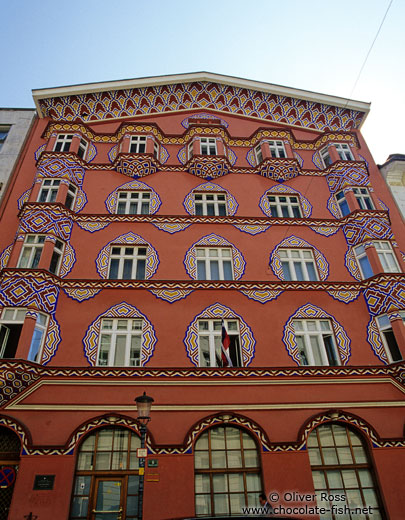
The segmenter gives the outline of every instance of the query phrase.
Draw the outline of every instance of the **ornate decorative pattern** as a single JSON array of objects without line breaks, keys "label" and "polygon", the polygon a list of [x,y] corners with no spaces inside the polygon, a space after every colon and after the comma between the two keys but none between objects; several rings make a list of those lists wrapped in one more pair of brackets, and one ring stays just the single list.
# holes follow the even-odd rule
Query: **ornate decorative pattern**
[{"label": "ornate decorative pattern", "polygon": [[206,81],[154,86],[84,94],[78,97],[66,96],[43,99],[39,101],[44,117],[69,121],[81,119],[83,113],[89,114],[86,119],[90,122],[112,117],[117,118],[158,113],[171,112],[178,110],[207,109],[259,118],[259,119],[321,130],[349,130],[359,127],[365,113],[347,109],[274,94]]},{"label": "ornate decorative pattern", "polygon": [[75,202],[74,207],[73,209],[77,212],[81,211],[87,203],[87,198],[85,193],[79,186],[77,189],[77,193]]},{"label": "ornate decorative pattern", "polygon": [[113,146],[108,153],[108,157],[111,163],[113,163],[118,155],[119,146],[118,144],[114,146]]},{"label": "ornate decorative pattern", "polygon": [[240,290],[241,293],[248,297],[248,298],[263,304],[275,299],[284,291],[280,290]]},{"label": "ornate decorative pattern", "polygon": [[257,165],[257,161],[256,156],[254,150],[254,148],[252,148],[247,152],[246,159],[246,160],[251,167],[256,167]]},{"label": "ornate decorative pattern", "polygon": [[[210,114],[209,113],[197,112],[197,113],[185,119],[181,122],[181,125],[186,129],[188,129],[190,125],[190,120],[197,118],[200,119],[218,119],[220,118],[216,115]],[[221,125],[227,128],[229,125],[225,120],[221,119],[220,120]]]},{"label": "ornate decorative pattern", "polygon": [[178,223],[162,222],[160,223],[153,223],[153,225],[157,228],[161,230],[172,234],[186,229],[192,224]]},{"label": "ornate decorative pattern", "polygon": [[388,219],[381,217],[363,216],[359,216],[342,227],[346,240],[349,245],[357,245],[369,239],[389,240],[394,238]]},{"label": "ornate decorative pattern", "polygon": [[0,293],[0,305],[8,306],[32,307],[50,314],[54,313],[59,293],[59,288],[49,281],[38,278],[24,278],[17,276],[11,276],[1,280]]},{"label": "ornate decorative pattern", "polygon": [[22,216],[20,222],[20,232],[27,233],[50,233],[61,238],[63,240],[69,240],[72,228],[72,219],[59,212],[55,212],[50,208],[45,212],[41,210],[27,209]]},{"label": "ornate decorative pattern", "polygon": [[230,173],[229,166],[226,160],[218,156],[197,156],[189,161],[189,165],[187,171],[192,174],[196,176],[204,178],[210,180],[223,176]]},{"label": "ornate decorative pattern", "polygon": [[180,163],[184,165],[187,161],[187,146],[183,146],[179,151],[177,155],[177,158]]},{"label": "ornate decorative pattern", "polygon": [[[5,367],[2,362],[2,369],[0,375],[0,407],[2,407],[5,403],[13,398],[37,380],[39,376],[31,371],[28,370],[21,367],[17,370],[12,367]],[[5,424],[1,422],[2,418],[0,416],[0,424]]]},{"label": "ornate decorative pattern", "polygon": [[281,182],[291,179],[298,176],[300,172],[297,161],[294,159],[287,159],[267,159],[262,162],[259,166],[259,173],[263,176],[272,179],[276,181]]},{"label": "ornate decorative pattern", "polygon": [[326,179],[331,193],[333,194],[341,190],[347,186],[369,186],[369,180],[367,168],[365,164],[360,162],[339,161],[334,163],[327,169],[328,173]]},{"label": "ornate decorative pattern", "polygon": [[77,221],[76,224],[82,229],[88,231],[92,233],[99,231],[107,227],[110,223],[111,222],[107,222]]},{"label": "ornate decorative pattern", "polygon": [[81,187],[84,179],[85,170],[80,165],[77,161],[74,161],[67,158],[55,157],[46,157],[41,160],[38,166],[38,175],[45,177],[50,177],[67,178],[75,184]]},{"label": "ornate decorative pattern", "polygon": [[93,143],[89,143],[88,149],[87,151],[87,155],[86,159],[89,163],[93,161],[97,155],[97,149]]},{"label": "ornate decorative pattern", "polygon": [[345,256],[345,265],[350,274],[357,280],[362,280],[362,277],[352,248],[350,247],[346,253]]},{"label": "ornate decorative pattern", "polygon": [[234,224],[234,227],[238,229],[243,232],[247,233],[251,235],[255,235],[266,231],[272,226],[268,225],[250,225],[238,224]]},{"label": "ornate decorative pattern", "polygon": [[116,244],[137,245],[143,245],[147,247],[147,254],[145,275],[145,279],[151,278],[155,273],[159,264],[159,259],[156,251],[153,246],[140,236],[131,232],[117,237],[104,246],[98,255],[96,261],[96,267],[97,271],[102,278],[108,278],[108,269],[111,246]]},{"label": "ornate decorative pattern", "polygon": [[222,237],[214,234],[210,234],[203,237],[192,245],[185,255],[184,263],[186,271],[192,279],[197,279],[197,269],[196,248],[201,247],[225,247],[232,248],[232,258],[234,277],[235,280],[239,280],[244,274],[246,263],[242,254],[234,245]]},{"label": "ornate decorative pattern", "polygon": [[21,210],[24,203],[28,202],[29,198],[32,188],[30,188],[27,190],[18,198],[17,203],[18,210]]},{"label": "ornate decorative pattern", "polygon": [[245,367],[250,364],[254,356],[256,342],[249,326],[243,321],[242,317],[229,308],[219,303],[216,303],[203,310],[200,314],[195,317],[188,327],[186,333],[184,340],[187,355],[191,361],[195,366],[199,366],[198,324],[198,320],[203,319],[239,319],[240,343],[242,355],[243,366]]},{"label": "ornate decorative pattern", "polygon": [[340,324],[333,316],[327,313],[322,309],[309,303],[299,308],[288,320],[284,328],[283,341],[289,355],[298,365],[300,364],[299,351],[297,346],[294,328],[292,323],[294,319],[327,319],[331,321],[333,329],[337,347],[342,365],[346,365],[347,364],[351,354],[350,345],[350,340],[342,326]]},{"label": "ornate decorative pattern", "polygon": [[357,299],[360,293],[360,291],[344,291],[346,290],[336,291],[330,290],[326,292],[336,300],[346,303],[349,303]]},{"label": "ornate decorative pattern", "polygon": [[274,273],[280,280],[284,280],[284,276],[280,259],[278,254],[278,250],[284,248],[310,248],[313,252],[315,261],[317,265],[319,275],[321,280],[326,280],[329,273],[329,265],[323,254],[316,248],[307,242],[293,235],[285,239],[275,247],[270,256],[270,265]]},{"label": "ornate decorative pattern", "polygon": [[237,159],[237,157],[235,153],[231,148],[227,147],[226,148],[226,155],[232,167],[236,163]]},{"label": "ornate decorative pattern", "polygon": [[317,169],[322,170],[324,169],[324,166],[319,152],[318,150],[313,154],[312,159],[312,161],[314,165],[315,165]]},{"label": "ornate decorative pattern", "polygon": [[320,226],[309,226],[314,232],[324,236],[330,236],[338,232],[339,228],[338,227]]},{"label": "ornate decorative pattern", "polygon": [[312,211],[312,206],[308,200],[297,190],[295,190],[288,186],[282,185],[276,185],[266,191],[260,199],[259,206],[265,215],[272,217],[270,206],[268,199],[268,195],[272,194],[276,195],[283,194],[288,194],[295,195],[299,198],[304,218],[310,218]]},{"label": "ornate decorative pattern", "polygon": [[41,363],[44,365],[48,364],[49,362],[56,353],[59,344],[61,340],[60,331],[60,327],[58,323],[53,316],[49,316],[49,322],[44,345],[42,353],[42,358]]},{"label": "ornate decorative pattern", "polygon": [[226,193],[226,197],[227,215],[232,216],[236,214],[238,208],[238,204],[235,198],[231,195],[229,191],[224,188],[223,187],[211,182],[207,182],[196,186],[193,190],[188,193],[184,200],[183,205],[187,213],[191,215],[195,215],[194,193],[199,192],[217,192]]},{"label": "ornate decorative pattern", "polygon": [[46,148],[47,144],[46,143],[38,147],[34,154],[35,161],[38,161],[42,153]]},{"label": "ornate decorative pattern", "polygon": [[380,199],[378,199],[380,206],[383,210],[388,212],[389,214],[389,209],[387,205]]},{"label": "ornate decorative pattern", "polygon": [[134,307],[125,302],[113,306],[103,313],[98,316],[90,325],[83,340],[85,355],[90,365],[96,366],[97,360],[97,353],[101,322],[102,318],[139,318],[143,320],[142,337],[140,365],[143,366],[147,363],[153,354],[155,346],[157,340],[154,329],[151,323],[144,314]]},{"label": "ornate decorative pattern", "polygon": [[303,158],[301,156],[297,151],[293,150],[293,154],[295,158],[298,162],[301,169],[303,168],[304,162]]},{"label": "ornate decorative pattern", "polygon": [[171,289],[151,289],[150,292],[155,296],[160,299],[161,299],[170,303],[174,303],[174,302],[187,297],[187,296],[193,292],[193,290]]},{"label": "ornate decorative pattern", "polygon": [[165,164],[167,161],[170,155],[168,152],[168,151],[164,146],[160,144],[159,147],[159,161],[161,164]]},{"label": "ornate decorative pattern", "polygon": [[396,283],[389,280],[385,282],[382,281],[364,289],[364,297],[365,297],[369,312],[373,316],[389,313],[401,309],[405,309],[405,282],[402,280]]},{"label": "ornate decorative pattern", "polygon": [[69,242],[66,242],[64,249],[64,252],[61,264],[59,275],[62,279],[64,277],[71,271],[76,260],[75,250],[74,249],[70,244]]},{"label": "ornate decorative pattern", "polygon": [[143,177],[154,173],[158,170],[157,166],[152,158],[147,154],[120,154],[119,159],[115,167],[116,171],[120,173],[134,178]]},{"label": "ornate decorative pattern", "polygon": [[383,343],[380,335],[376,320],[374,317],[371,317],[367,327],[367,340],[371,346],[375,355],[385,364],[389,364],[388,357]]},{"label": "ornate decorative pattern", "polygon": [[336,218],[338,219],[342,217],[341,216],[340,210],[334,195],[331,195],[328,200],[327,203],[327,208],[332,215]]},{"label": "ornate decorative pattern", "polygon": [[151,187],[144,183],[140,181],[131,181],[120,186],[110,193],[105,202],[105,205],[110,214],[116,214],[116,210],[118,195],[119,191],[146,191],[150,193],[149,214],[155,214],[161,206],[161,201],[157,193]]},{"label": "ornate decorative pattern", "polygon": [[6,267],[13,247],[13,244],[10,244],[10,245],[6,247],[0,255],[0,270]]},{"label": "ornate decorative pattern", "polygon": [[63,288],[64,292],[71,298],[77,301],[81,302],[89,299],[92,298],[98,294],[101,290],[102,289],[84,288]]}]

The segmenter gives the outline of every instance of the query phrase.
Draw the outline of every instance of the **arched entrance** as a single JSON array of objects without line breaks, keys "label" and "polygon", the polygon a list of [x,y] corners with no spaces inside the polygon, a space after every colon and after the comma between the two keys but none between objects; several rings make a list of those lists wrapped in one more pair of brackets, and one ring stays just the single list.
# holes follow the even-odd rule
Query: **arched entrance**
[{"label": "arched entrance", "polygon": [[7,520],[13,492],[15,480],[18,468],[20,458],[21,444],[18,436],[8,428],[0,427],[0,520]]},{"label": "arched entrance", "polygon": [[117,427],[109,427],[100,429],[86,437],[79,449],[77,460],[70,515],[70,520],[136,520],[138,511],[139,463],[136,451],[140,446],[140,438],[134,433],[128,429]]}]

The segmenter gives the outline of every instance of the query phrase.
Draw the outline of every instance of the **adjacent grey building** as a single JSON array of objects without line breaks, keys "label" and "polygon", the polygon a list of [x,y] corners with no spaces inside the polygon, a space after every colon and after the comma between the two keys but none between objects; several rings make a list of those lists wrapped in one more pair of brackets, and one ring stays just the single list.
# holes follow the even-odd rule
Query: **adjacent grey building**
[{"label": "adjacent grey building", "polygon": [[36,113],[35,109],[9,108],[0,108],[0,200],[2,198],[9,179],[27,137]]},{"label": "adjacent grey building", "polygon": [[383,165],[379,165],[379,168],[391,191],[397,205],[401,212],[403,217],[405,218],[405,154],[391,154]]}]

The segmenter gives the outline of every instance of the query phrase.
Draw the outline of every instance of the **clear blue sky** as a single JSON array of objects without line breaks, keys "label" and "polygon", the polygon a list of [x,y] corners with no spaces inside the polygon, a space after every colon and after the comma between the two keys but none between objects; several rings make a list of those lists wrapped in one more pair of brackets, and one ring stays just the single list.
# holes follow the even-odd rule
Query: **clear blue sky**
[{"label": "clear blue sky", "polygon": [[[45,0],[2,0],[0,25],[3,45],[0,90],[0,107],[34,107],[30,89],[102,81],[198,71],[202,70],[299,88],[344,97],[349,97],[367,53],[391,0],[250,0],[114,0],[71,0],[64,2]],[[405,66],[405,0],[394,0],[381,31],[351,98],[372,102],[371,111],[363,128],[363,133],[377,163],[383,163],[390,153],[405,153],[405,133],[401,124],[405,117]]]}]

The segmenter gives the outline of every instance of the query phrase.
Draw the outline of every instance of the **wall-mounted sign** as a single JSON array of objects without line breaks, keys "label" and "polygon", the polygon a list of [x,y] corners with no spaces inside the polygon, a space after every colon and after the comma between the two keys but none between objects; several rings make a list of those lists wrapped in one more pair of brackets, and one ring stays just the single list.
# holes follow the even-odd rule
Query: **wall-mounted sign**
[{"label": "wall-mounted sign", "polygon": [[137,457],[139,458],[143,458],[147,457],[147,448],[138,448],[137,451]]},{"label": "wall-mounted sign", "polygon": [[158,467],[158,459],[148,459],[148,466],[149,468],[153,468]]},{"label": "wall-mounted sign", "polygon": [[35,477],[33,489],[36,490],[52,490],[54,485],[54,483],[55,475],[36,475]]},{"label": "wall-mounted sign", "polygon": [[14,468],[5,466],[0,469],[0,489],[8,488],[14,484],[16,476],[16,473]]}]

